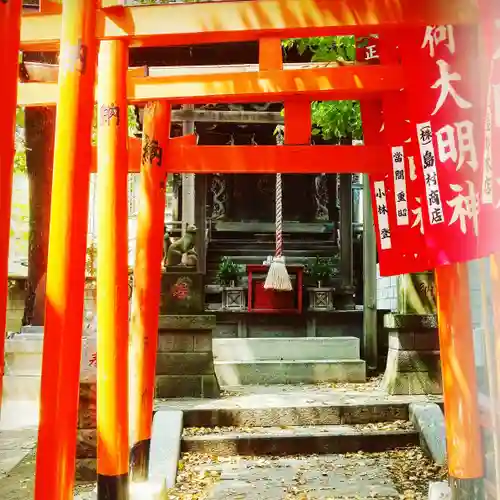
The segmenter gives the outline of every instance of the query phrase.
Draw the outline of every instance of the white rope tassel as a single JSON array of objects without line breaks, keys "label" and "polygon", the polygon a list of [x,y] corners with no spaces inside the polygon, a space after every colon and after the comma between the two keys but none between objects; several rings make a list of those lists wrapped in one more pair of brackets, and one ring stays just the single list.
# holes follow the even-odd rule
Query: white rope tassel
[{"label": "white rope tassel", "polygon": [[281,174],[277,173],[276,176],[276,191],[275,195],[276,215],[276,249],[275,256],[269,268],[264,287],[266,289],[272,289],[278,291],[290,291],[293,289],[283,256],[283,220],[282,201],[283,195]]}]

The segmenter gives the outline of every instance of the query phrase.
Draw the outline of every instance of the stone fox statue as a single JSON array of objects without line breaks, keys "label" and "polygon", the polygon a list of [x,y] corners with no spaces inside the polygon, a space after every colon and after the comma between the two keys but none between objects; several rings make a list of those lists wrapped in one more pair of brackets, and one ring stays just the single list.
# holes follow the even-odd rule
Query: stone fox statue
[{"label": "stone fox statue", "polygon": [[166,257],[166,266],[178,266],[180,265],[195,266],[197,262],[196,250],[195,249],[197,227],[193,225],[189,225],[186,230],[186,233],[179,239],[169,246]]},{"label": "stone fox statue", "polygon": [[167,265],[167,257],[169,248],[171,244],[170,235],[167,229],[167,227],[165,224],[164,229],[164,234],[163,255],[163,264],[165,268]]}]

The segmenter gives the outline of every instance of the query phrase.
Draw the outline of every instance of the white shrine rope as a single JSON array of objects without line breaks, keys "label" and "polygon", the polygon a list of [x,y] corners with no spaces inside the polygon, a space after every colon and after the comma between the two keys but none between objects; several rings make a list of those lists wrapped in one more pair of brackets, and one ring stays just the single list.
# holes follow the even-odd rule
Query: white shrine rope
[{"label": "white shrine rope", "polygon": [[276,191],[275,195],[276,215],[276,248],[275,257],[281,257],[283,253],[283,220],[282,199],[283,195],[282,184],[282,178],[280,173],[276,173]]}]

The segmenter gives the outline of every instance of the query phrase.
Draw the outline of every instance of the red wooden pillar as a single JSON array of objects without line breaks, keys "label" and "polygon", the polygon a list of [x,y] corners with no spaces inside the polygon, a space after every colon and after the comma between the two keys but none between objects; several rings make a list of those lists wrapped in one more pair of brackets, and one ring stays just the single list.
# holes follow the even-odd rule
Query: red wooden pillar
[{"label": "red wooden pillar", "polygon": [[97,423],[98,439],[97,448],[98,496],[100,500],[124,500],[128,498],[129,441],[128,428],[128,231],[127,169],[123,167],[128,165],[127,148],[128,125],[126,91],[128,60],[128,47],[125,41],[101,41],[99,56],[98,101],[98,189],[97,292],[98,357],[97,372]]},{"label": "red wooden pillar", "polygon": [[21,14],[21,0],[14,0],[6,3],[0,2],[0,66],[3,72],[1,85],[3,105],[3,112],[0,121],[0,408],[2,400],[4,365],[4,348],[8,285],[8,264],[13,172],[15,123],[18,73],[19,49]]},{"label": "red wooden pillar", "polygon": [[131,454],[133,480],[143,480],[147,478],[155,384],[156,359],[158,338],[158,321],[161,285],[161,266],[163,247],[165,200],[167,151],[170,132],[170,105],[163,102],[155,102],[147,105],[144,114],[140,204],[137,222],[136,257],[134,275],[134,289],[132,303],[131,332],[131,353],[130,360],[132,449]]},{"label": "red wooden pillar", "polygon": [[96,0],[63,0],[59,86],[59,95],[56,120],[53,179],[46,293],[46,306],[42,372],[40,420],[37,454],[35,500],[72,500],[74,481],[82,333],[90,166],[91,162],[91,136],[94,105],[96,50],[95,36]]},{"label": "red wooden pillar", "polygon": [[436,268],[436,281],[441,363],[445,412],[449,475],[454,499],[481,498],[480,487],[483,476],[483,458],[477,396],[477,389],[469,293],[469,285],[467,264],[454,264]]}]

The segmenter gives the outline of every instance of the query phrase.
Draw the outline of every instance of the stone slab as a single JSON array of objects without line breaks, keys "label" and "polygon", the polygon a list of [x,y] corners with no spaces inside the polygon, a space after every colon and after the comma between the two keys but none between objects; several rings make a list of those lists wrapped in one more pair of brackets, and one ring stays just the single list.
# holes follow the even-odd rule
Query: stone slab
[{"label": "stone slab", "polygon": [[157,398],[215,398],[220,396],[220,389],[215,375],[179,375],[160,375],[156,376],[156,388],[155,393]]},{"label": "stone slab", "polygon": [[182,411],[174,410],[161,410],[154,413],[149,463],[149,467],[148,482],[157,485],[159,490],[166,489],[174,487],[176,480],[178,463],[180,456],[180,452],[183,427],[183,416]]},{"label": "stone slab", "polygon": [[97,458],[80,458],[82,459],[76,459],[75,481],[78,483],[86,483],[93,482],[97,480]]},{"label": "stone slab", "polygon": [[410,372],[399,372],[393,371],[385,374],[382,385],[387,392],[392,395],[442,395],[442,380],[440,374],[432,374],[428,371]]},{"label": "stone slab", "polygon": [[441,466],[445,464],[447,455],[446,448],[446,436],[444,415],[441,409],[437,404],[431,403],[413,403],[409,405],[410,419],[414,426],[420,433],[422,447],[436,463]]},{"label": "stone slab", "polygon": [[402,314],[393,313],[384,315],[384,328],[391,330],[407,331],[412,332],[419,332],[438,328],[437,316],[433,314],[422,315],[420,314]]},{"label": "stone slab", "polygon": [[214,373],[213,359],[211,353],[206,352],[188,353],[157,352],[156,375],[209,375]]},{"label": "stone slab", "polygon": [[2,425],[0,428],[0,480],[6,476],[28,455],[35,449],[37,437],[37,428],[4,429]]},{"label": "stone slab", "polygon": [[160,315],[159,320],[159,330],[211,330],[215,328],[216,324],[216,315],[199,314],[201,315]]},{"label": "stone slab", "polygon": [[[400,498],[387,470],[388,460],[382,457],[365,457],[360,461],[358,456],[344,457],[336,455],[326,455],[317,457],[265,459],[261,457],[240,460],[236,463],[225,463],[220,466],[220,480],[211,491],[209,498],[215,500],[232,500],[236,499],[259,500],[290,498],[306,498],[312,500],[356,499],[363,500],[373,498]],[[200,475],[204,470],[200,467]]]},{"label": "stone slab", "polygon": [[155,404],[157,409],[168,407],[179,409],[185,412],[193,410],[263,410],[275,408],[316,407],[320,406],[327,407],[352,407],[388,405],[402,407],[414,402],[434,402],[441,405],[443,399],[441,395],[388,395],[377,382],[373,383],[368,382],[359,386],[336,387],[329,384],[321,385],[303,385],[239,386],[228,390],[224,397],[210,400],[195,398],[157,400]]},{"label": "stone slab", "polygon": [[429,485],[429,491],[428,500],[452,500],[452,495],[450,486],[445,482],[434,482]]},{"label": "stone slab", "polygon": [[388,345],[390,349],[401,350],[428,351],[435,351],[439,350],[439,338],[437,330],[432,330],[425,332],[405,332],[391,331],[388,335]]},{"label": "stone slab", "polygon": [[366,378],[366,366],[363,360],[301,360],[299,361],[283,361],[229,362],[214,362],[216,374],[220,384],[224,386],[271,384],[296,384],[300,383],[307,384],[323,382],[364,382]]},{"label": "stone slab", "polygon": [[399,373],[404,372],[417,372],[426,371],[436,378],[441,376],[441,370],[440,351],[423,351],[397,350],[389,348],[387,358],[386,370],[394,370]]},{"label": "stone slab", "polygon": [[414,431],[385,431],[361,430],[355,427],[345,425],[335,426],[280,428],[254,429],[251,433],[237,432],[229,432],[221,434],[207,434],[184,437],[182,441],[182,451],[210,454],[221,456],[249,455],[276,456],[286,455],[309,454],[352,453],[359,451],[372,452],[379,452],[411,445],[417,445],[419,441],[418,433]]},{"label": "stone slab", "polygon": [[309,360],[326,360],[330,359],[341,360],[356,360],[360,358],[360,340],[355,337],[348,337],[326,338],[304,337],[300,338],[250,338],[228,339],[213,339],[214,360],[219,361],[240,361],[245,362],[278,360],[282,361]]}]

